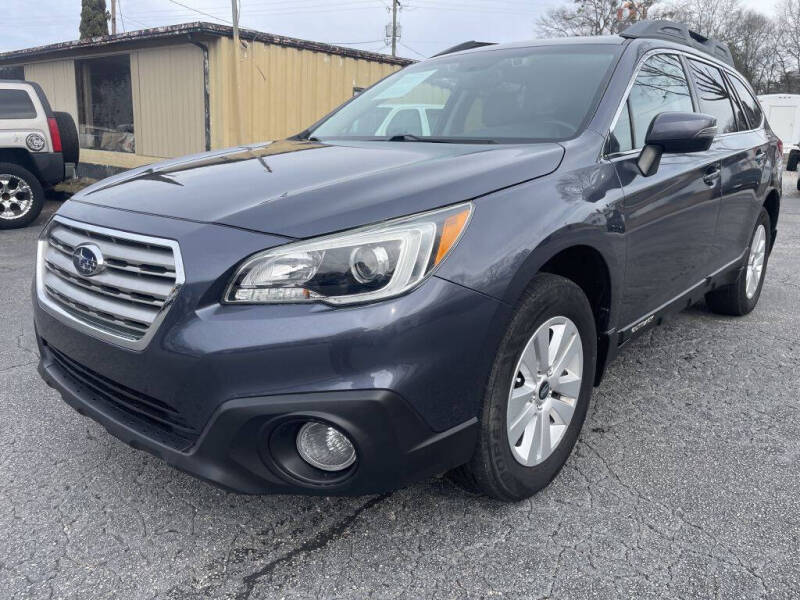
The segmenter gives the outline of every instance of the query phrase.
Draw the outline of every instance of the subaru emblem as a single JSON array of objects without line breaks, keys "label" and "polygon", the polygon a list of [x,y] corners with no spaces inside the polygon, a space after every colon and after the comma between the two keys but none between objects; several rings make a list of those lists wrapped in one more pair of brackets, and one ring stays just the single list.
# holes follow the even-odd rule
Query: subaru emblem
[{"label": "subaru emblem", "polygon": [[81,244],[73,249],[72,259],[73,265],[78,273],[84,277],[90,277],[95,275],[102,271],[105,267],[104,259],[101,251],[99,247],[93,244]]}]

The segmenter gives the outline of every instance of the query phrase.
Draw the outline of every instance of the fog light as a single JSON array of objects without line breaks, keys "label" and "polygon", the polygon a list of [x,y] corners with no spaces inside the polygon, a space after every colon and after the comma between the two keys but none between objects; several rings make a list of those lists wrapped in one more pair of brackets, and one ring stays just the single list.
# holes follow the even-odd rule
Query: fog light
[{"label": "fog light", "polygon": [[302,426],[297,435],[296,445],[300,456],[309,464],[319,469],[327,471],[337,471],[344,470],[355,462],[356,453],[353,445],[346,435],[334,427],[316,422],[308,422]]}]

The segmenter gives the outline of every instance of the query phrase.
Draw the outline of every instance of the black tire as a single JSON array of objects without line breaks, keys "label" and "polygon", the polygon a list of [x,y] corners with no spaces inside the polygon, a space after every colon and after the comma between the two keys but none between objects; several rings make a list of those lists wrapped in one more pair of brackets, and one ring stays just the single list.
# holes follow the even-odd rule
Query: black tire
[{"label": "black tire", "polygon": [[80,151],[78,133],[74,120],[70,114],[66,112],[55,111],[53,114],[57,124],[61,138],[63,159],[65,163],[78,163]]},{"label": "black tire", "polygon": [[797,152],[791,152],[787,160],[786,171],[797,171],[798,164],[798,160],[800,156]]},{"label": "black tire", "polygon": [[[747,256],[735,282],[706,294],[706,301],[710,309],[715,313],[734,316],[742,316],[751,312],[757,304],[761,293],[766,275],[771,244],[771,232],[770,219],[766,210],[762,208],[750,239]],[[747,293],[747,268],[750,256],[750,249],[756,233],[762,225],[765,233],[765,249],[762,268],[757,286],[752,296],[748,298]]]},{"label": "black tire", "polygon": [[[0,162],[0,180],[4,174],[9,176],[9,186],[0,181],[0,201],[7,201],[16,196],[12,193],[22,180],[30,189],[30,207],[16,217],[6,215],[9,211],[4,205],[0,204],[0,230],[25,227],[36,219],[40,213],[44,204],[44,191],[41,184],[35,175],[26,169],[14,163]],[[11,212],[15,212],[12,205]],[[23,197],[27,198],[27,193]]]},{"label": "black tire", "polygon": [[[493,365],[484,398],[479,426],[479,438],[475,452],[470,462],[452,472],[452,477],[459,485],[504,501],[515,501],[525,499],[547,486],[563,467],[574,446],[584,421],[592,392],[597,354],[596,330],[592,309],[583,291],[569,279],[549,274],[540,274],[535,277],[519,306],[503,339]],[[506,423],[511,382],[515,380],[517,366],[524,349],[537,329],[550,319],[558,316],[567,317],[576,325],[583,348],[582,380],[571,420],[554,450],[545,460],[534,466],[525,466],[514,458],[508,438]]]}]

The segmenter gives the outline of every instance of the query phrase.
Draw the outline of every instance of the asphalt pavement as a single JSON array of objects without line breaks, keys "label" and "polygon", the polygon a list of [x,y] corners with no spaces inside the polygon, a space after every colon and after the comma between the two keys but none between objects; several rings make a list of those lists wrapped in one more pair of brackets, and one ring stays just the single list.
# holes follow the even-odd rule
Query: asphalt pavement
[{"label": "asphalt pavement", "polygon": [[787,174],[778,238],[759,305],[745,318],[716,317],[702,305],[692,308],[633,343],[611,367],[595,395],[581,437],[567,465],[550,487],[527,502],[505,505],[466,493],[439,477],[384,496],[353,498],[245,496],[222,492],[114,439],[99,425],[78,415],[39,379],[30,305],[35,240],[45,216],[26,229],[0,232],[0,599],[341,598],[796,598],[800,593],[800,204],[794,174]]}]

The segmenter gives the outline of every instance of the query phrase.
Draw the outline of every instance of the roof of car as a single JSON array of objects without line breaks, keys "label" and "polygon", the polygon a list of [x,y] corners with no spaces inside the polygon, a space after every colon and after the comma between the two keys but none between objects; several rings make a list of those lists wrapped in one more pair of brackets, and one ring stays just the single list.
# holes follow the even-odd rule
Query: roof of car
[{"label": "roof of car", "polygon": [[479,52],[487,52],[506,49],[522,48],[543,46],[570,45],[621,45],[628,40],[616,35],[609,35],[607,36],[590,36],[576,37],[546,38],[504,43],[491,44],[445,54],[440,56],[462,55]]},{"label": "roof of car", "polygon": [[627,40],[632,44],[639,44],[648,46],[655,50],[661,48],[674,50],[689,54],[700,59],[713,63],[726,70],[737,73],[741,75],[734,65],[726,62],[711,54],[709,54],[698,48],[666,40],[647,38],[641,38],[637,39]]},{"label": "roof of car", "polygon": [[734,66],[698,48],[664,39],[642,37],[633,39],[629,39],[618,35],[607,35],[605,36],[584,36],[536,39],[524,41],[487,45],[443,55],[442,57],[494,51],[498,50],[550,46],[600,45],[619,46],[626,44],[648,45],[654,48],[661,48],[672,49],[691,54],[705,60],[711,61],[724,68],[738,73]]}]

